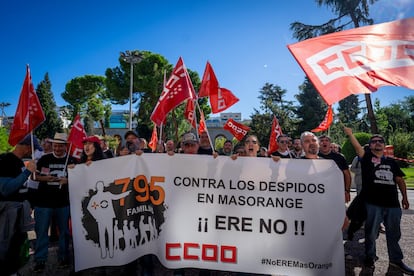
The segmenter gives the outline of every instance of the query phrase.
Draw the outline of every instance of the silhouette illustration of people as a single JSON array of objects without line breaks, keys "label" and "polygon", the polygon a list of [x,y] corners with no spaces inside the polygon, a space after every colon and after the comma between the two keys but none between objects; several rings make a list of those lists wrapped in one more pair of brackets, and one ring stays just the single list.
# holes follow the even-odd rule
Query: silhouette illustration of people
[{"label": "silhouette illustration of people", "polygon": [[[129,195],[131,191],[127,191],[120,194],[114,194],[108,191],[104,191],[104,184],[101,180],[96,183],[96,189],[97,193],[91,197],[87,207],[87,209],[97,222],[99,238],[99,244],[101,251],[101,258],[104,259],[107,257],[107,250],[109,253],[109,257],[112,258],[114,253],[114,227],[113,222],[115,217],[115,213],[112,201],[121,199]],[[108,242],[106,243],[106,238],[107,236]],[[108,249],[105,245],[108,244]]]}]

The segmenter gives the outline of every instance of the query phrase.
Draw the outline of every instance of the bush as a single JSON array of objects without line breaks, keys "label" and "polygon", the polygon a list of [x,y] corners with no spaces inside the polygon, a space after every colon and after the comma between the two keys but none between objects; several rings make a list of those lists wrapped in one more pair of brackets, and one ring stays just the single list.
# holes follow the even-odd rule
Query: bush
[{"label": "bush", "polygon": [[[345,157],[348,164],[350,164],[353,162],[352,161],[356,155],[354,148],[348,138],[343,144],[342,147],[342,155],[343,153]],[[355,133],[354,135],[361,145],[363,146],[368,143],[369,140],[372,135],[368,133]]]}]

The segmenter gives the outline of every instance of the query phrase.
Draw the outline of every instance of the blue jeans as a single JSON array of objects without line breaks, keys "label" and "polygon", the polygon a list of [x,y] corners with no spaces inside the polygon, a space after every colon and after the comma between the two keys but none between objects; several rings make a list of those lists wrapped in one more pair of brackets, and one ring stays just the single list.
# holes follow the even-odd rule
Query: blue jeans
[{"label": "blue jeans", "polygon": [[401,208],[393,208],[381,207],[376,205],[368,204],[367,202],[366,207],[367,213],[367,217],[365,223],[365,248],[366,258],[374,260],[376,256],[376,240],[378,236],[380,224],[383,222],[385,227],[386,233],[385,231],[389,261],[393,262],[397,262],[403,260],[403,254],[399,244],[400,236],[401,238],[400,224],[402,213]]},{"label": "blue jeans", "polygon": [[35,261],[38,262],[43,261],[47,261],[48,254],[49,238],[48,232],[51,222],[52,216],[55,216],[58,228],[59,234],[59,243],[58,256],[59,260],[63,260],[68,258],[69,254],[69,240],[70,236],[69,231],[69,218],[70,212],[69,205],[65,207],[57,208],[51,208],[35,207],[34,211],[35,227],[36,236],[35,255]]}]

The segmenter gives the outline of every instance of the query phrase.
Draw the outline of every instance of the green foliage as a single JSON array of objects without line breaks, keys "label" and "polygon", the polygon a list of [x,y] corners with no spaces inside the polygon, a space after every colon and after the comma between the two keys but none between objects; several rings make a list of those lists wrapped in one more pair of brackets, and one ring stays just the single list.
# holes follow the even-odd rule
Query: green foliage
[{"label": "green foliage", "polygon": [[[88,100],[96,97],[105,100],[107,96],[104,85],[105,81],[105,77],[92,75],[86,75],[81,77],[77,77],[69,81],[65,86],[65,90],[62,94],[62,98],[71,105],[71,111],[73,112],[71,118],[75,117],[78,113],[82,114],[89,109],[88,104]],[[97,118],[91,117],[95,120]]]},{"label": "green foliage", "polygon": [[[414,157],[414,132],[409,133],[405,132],[395,132],[390,136],[388,140],[388,144],[393,145],[394,149],[394,156],[401,158],[408,159],[413,159]],[[399,163],[400,167],[408,167],[409,163],[402,161],[396,161]]]},{"label": "green foliage", "polygon": [[358,115],[360,112],[358,96],[356,95],[351,95],[340,101],[339,102],[338,113],[338,117],[340,121],[346,124],[352,124],[358,121]]},{"label": "green foliage", "polygon": [[47,72],[44,78],[38,85],[36,91],[46,119],[34,132],[37,137],[41,139],[49,137],[53,137],[56,132],[62,132],[62,122],[59,117],[56,109],[57,109],[56,103],[54,99],[53,93],[51,90],[51,83]]},{"label": "green foliage", "polygon": [[394,132],[414,132],[414,109],[412,105],[412,101],[414,101],[414,96],[410,96],[394,104],[389,105],[384,107],[380,107],[378,100],[375,104],[376,115],[378,122],[380,133],[384,135],[387,138],[391,137]]},{"label": "green foliage", "polygon": [[270,134],[272,125],[273,115],[268,113],[266,114],[260,114],[258,110],[255,109],[255,113],[250,117],[251,121],[250,125],[251,129],[250,134],[252,134],[256,135],[259,141],[260,145],[267,146],[269,143]]},{"label": "green foliage", "polygon": [[8,139],[9,135],[8,130],[4,127],[0,127],[0,153],[10,152],[11,151],[13,147],[8,143]]},{"label": "green foliage", "polygon": [[296,115],[300,121],[298,127],[297,131],[296,136],[305,131],[308,131],[318,126],[325,116],[327,110],[327,106],[324,102],[315,88],[306,76],[304,83],[300,87],[300,93],[295,96],[299,103],[300,104],[296,111]]},{"label": "green foliage", "polygon": [[[352,161],[356,155],[354,148],[350,142],[348,138],[343,144],[342,147],[342,153],[345,157],[347,161],[348,165],[352,163]],[[368,133],[354,133],[354,135],[361,145],[363,146],[368,143],[369,140],[372,135]]]},{"label": "green foliage", "polygon": [[251,133],[256,135],[261,145],[267,146],[269,143],[270,133],[272,129],[268,126],[272,126],[273,116],[277,118],[283,133],[292,135],[296,130],[297,122],[295,115],[295,109],[292,101],[283,100],[287,91],[279,86],[268,83],[266,83],[259,92],[260,108],[261,112],[254,108],[254,114],[251,115],[251,121],[250,125],[251,129]]}]

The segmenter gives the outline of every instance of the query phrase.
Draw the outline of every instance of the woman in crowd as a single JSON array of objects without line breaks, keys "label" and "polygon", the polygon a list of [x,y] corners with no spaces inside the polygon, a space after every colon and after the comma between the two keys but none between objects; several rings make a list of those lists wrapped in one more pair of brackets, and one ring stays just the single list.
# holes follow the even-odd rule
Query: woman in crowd
[{"label": "woman in crowd", "polygon": [[101,147],[99,138],[95,136],[91,136],[84,138],[83,142],[84,148],[81,156],[80,163],[86,163],[87,165],[91,164],[92,161],[95,161],[105,159],[105,157]]}]

